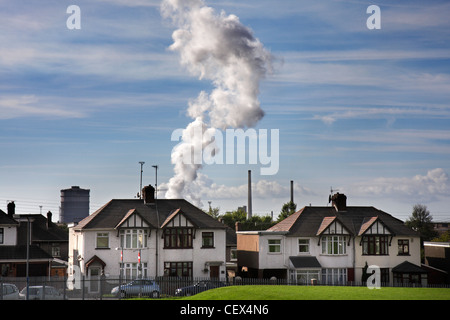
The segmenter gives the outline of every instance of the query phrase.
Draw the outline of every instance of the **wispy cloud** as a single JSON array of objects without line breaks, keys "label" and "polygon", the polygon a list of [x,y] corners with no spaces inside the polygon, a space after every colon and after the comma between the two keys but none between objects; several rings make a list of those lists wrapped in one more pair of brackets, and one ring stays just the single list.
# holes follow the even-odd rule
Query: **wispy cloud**
[{"label": "wispy cloud", "polygon": [[84,113],[74,110],[69,110],[60,106],[50,105],[44,102],[39,98],[33,95],[20,95],[18,96],[5,96],[0,98],[0,119],[8,119],[26,116],[37,116],[55,119],[56,118],[80,118],[85,116]]},{"label": "wispy cloud", "polygon": [[335,150],[346,151],[350,151],[355,153],[362,152],[368,152],[380,154],[380,152],[403,152],[421,154],[425,153],[432,154],[442,154],[440,155],[450,154],[450,130],[400,129],[390,129],[384,128],[380,129],[365,130],[357,129],[343,133],[337,133],[331,136],[326,134],[312,134],[311,136],[321,140],[325,140],[339,142],[334,145]]},{"label": "wispy cloud", "polygon": [[412,196],[416,201],[420,201],[424,199],[434,199],[443,197],[447,197],[450,191],[450,183],[448,173],[441,168],[436,168],[431,170],[430,170],[424,175],[418,174],[412,177],[381,177],[366,181],[354,184],[345,188],[345,191],[356,196],[383,196],[395,199],[411,199]]}]

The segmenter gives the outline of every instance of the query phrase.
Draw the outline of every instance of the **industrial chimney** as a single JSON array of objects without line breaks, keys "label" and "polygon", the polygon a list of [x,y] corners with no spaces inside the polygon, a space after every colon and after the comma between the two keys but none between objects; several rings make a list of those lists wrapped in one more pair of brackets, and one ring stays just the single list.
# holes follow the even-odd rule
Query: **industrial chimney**
[{"label": "industrial chimney", "polygon": [[251,170],[248,170],[248,208],[247,219],[251,219],[252,217],[252,198],[251,181]]},{"label": "industrial chimney", "polygon": [[292,179],[290,182],[290,200],[293,204],[294,202],[294,183]]}]

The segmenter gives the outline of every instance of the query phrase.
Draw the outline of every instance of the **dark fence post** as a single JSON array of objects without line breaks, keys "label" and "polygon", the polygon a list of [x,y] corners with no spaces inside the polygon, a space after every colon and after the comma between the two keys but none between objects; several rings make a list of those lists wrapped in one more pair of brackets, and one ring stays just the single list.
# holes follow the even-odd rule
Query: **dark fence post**
[{"label": "dark fence post", "polygon": [[82,289],[81,287],[82,291],[82,300],[86,300],[84,299],[85,291],[85,277],[83,273],[82,278]]}]

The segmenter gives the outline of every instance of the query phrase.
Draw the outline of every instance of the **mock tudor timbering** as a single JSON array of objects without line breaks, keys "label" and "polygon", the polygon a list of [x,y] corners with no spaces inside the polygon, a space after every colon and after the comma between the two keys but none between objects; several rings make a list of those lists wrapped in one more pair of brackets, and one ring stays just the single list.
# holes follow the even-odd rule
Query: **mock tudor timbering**
[{"label": "mock tudor timbering", "polygon": [[69,277],[78,271],[86,276],[98,275],[103,272],[107,277],[117,277],[121,274],[126,279],[139,277],[172,276],[205,277],[226,278],[226,226],[187,201],[183,199],[157,199],[153,196],[154,188],[146,187],[143,191],[143,199],[114,199],[69,229]]},{"label": "mock tudor timbering", "polygon": [[347,206],[347,196],[338,193],[330,197],[331,206],[321,207],[307,206],[265,231],[238,231],[238,270],[248,270],[248,276],[269,277],[273,276],[281,277],[300,282],[309,282],[313,279],[324,284],[362,283],[364,268],[368,265],[377,265],[380,269],[382,282],[390,284],[399,283],[426,283],[426,273],[400,272],[404,269],[396,267],[407,262],[420,269],[420,239],[418,233],[405,226],[402,221],[385,212],[369,206]]}]

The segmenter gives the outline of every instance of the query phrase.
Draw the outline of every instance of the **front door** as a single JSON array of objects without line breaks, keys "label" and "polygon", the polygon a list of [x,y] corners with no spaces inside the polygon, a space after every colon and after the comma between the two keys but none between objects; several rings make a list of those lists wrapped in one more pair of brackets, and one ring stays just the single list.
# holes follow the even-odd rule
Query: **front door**
[{"label": "front door", "polygon": [[219,278],[219,266],[210,266],[210,278]]},{"label": "front door", "polygon": [[99,267],[90,267],[89,270],[89,284],[90,282],[89,291],[92,293],[98,293],[99,291],[100,286],[99,284],[101,272],[101,268]]}]

